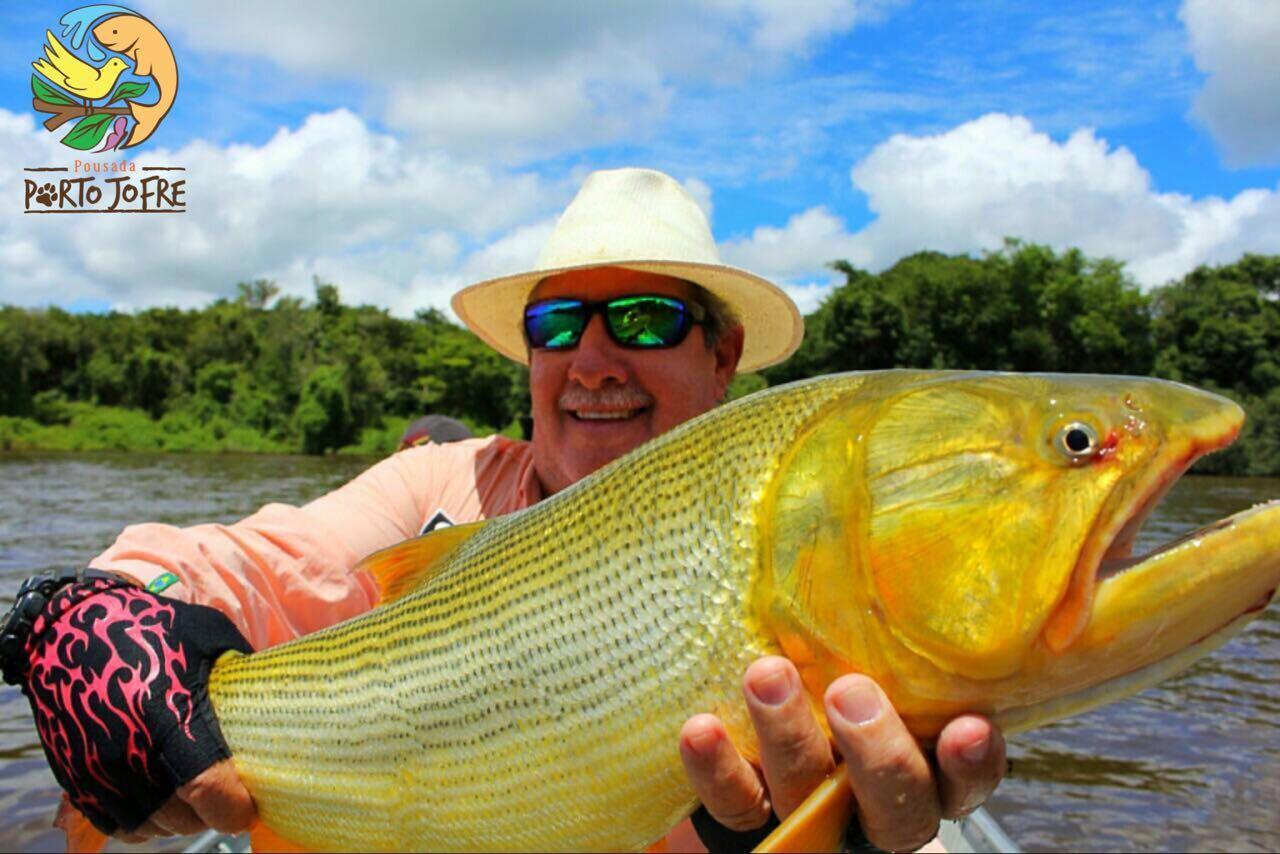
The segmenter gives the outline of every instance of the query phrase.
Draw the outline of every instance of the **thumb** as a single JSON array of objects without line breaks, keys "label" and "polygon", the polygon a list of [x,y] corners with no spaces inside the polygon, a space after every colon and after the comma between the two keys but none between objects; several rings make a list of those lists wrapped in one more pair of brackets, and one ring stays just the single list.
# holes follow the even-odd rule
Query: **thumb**
[{"label": "thumb", "polygon": [[250,794],[236,773],[232,761],[228,759],[216,763],[176,790],[178,797],[189,805],[207,826],[226,833],[238,833],[248,830],[257,817],[255,805]]}]

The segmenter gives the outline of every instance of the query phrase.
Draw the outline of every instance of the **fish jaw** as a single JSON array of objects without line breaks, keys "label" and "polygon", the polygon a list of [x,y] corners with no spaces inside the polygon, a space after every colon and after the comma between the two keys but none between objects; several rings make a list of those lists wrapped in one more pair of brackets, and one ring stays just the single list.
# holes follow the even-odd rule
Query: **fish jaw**
[{"label": "fish jaw", "polygon": [[[1135,565],[1099,581],[1088,624],[1067,650],[1056,653],[1046,648],[1038,654],[1037,678],[1058,691],[1058,696],[1008,708],[992,715],[1006,732],[1023,731],[1100,706],[1159,683],[1221,646],[1266,609],[1280,587],[1280,503],[1279,499],[1236,514],[1169,544]],[[1007,685],[1007,696],[1013,700],[1044,692],[1029,685]]]},{"label": "fish jaw", "polygon": [[[1175,383],[1146,383],[1135,387],[1138,399],[1127,399],[1137,425],[1142,423],[1144,407],[1178,413],[1180,417],[1161,439],[1157,457],[1118,484],[1103,506],[1077,560],[1065,597],[1044,626],[1043,639],[1049,649],[1058,653],[1069,647],[1086,628],[1098,580],[1107,573],[1109,562],[1128,560],[1140,529],[1157,504],[1195,461],[1234,442],[1243,425],[1245,415],[1241,406],[1221,396]],[[1123,455],[1126,439],[1121,437],[1118,450]],[[1129,427],[1139,437],[1145,427]]]}]

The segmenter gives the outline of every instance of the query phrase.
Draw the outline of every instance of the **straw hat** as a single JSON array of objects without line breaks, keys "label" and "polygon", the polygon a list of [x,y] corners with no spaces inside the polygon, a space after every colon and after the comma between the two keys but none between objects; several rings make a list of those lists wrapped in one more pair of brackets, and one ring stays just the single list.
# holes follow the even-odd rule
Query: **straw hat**
[{"label": "straw hat", "polygon": [[714,293],[734,310],[744,327],[744,349],[738,371],[750,371],[780,362],[796,350],[804,334],[803,320],[794,302],[774,284],[743,270],[722,265],[706,217],[687,191],[670,176],[653,170],[628,168],[593,172],[558,221],[532,271],[485,281],[466,288],[453,296],[452,309],[467,327],[500,353],[522,364],[528,361],[522,323],[523,309],[534,286],[545,277],[577,269],[610,266],[657,273],[691,281]]}]

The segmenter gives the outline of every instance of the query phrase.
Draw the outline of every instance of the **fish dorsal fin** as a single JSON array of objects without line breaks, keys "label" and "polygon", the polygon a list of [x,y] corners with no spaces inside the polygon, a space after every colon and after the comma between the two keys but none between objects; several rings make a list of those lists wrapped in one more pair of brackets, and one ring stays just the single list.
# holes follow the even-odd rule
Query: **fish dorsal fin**
[{"label": "fish dorsal fin", "polygon": [[385,604],[406,596],[438,573],[443,566],[444,559],[487,524],[487,519],[477,522],[441,528],[374,553],[363,560],[356,566],[356,571],[367,570],[374,578],[381,594],[380,603]]},{"label": "fish dorsal fin", "polygon": [[855,805],[845,766],[842,762],[808,797],[797,809],[756,848],[755,852],[797,852],[840,851],[845,831],[855,813]]}]

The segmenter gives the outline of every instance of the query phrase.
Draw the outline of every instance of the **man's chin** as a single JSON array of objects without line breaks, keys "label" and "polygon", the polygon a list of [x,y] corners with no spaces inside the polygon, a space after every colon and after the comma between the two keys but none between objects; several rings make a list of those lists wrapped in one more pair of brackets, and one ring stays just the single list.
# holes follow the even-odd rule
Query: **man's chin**
[{"label": "man's chin", "polygon": [[653,437],[644,422],[648,419],[638,418],[623,422],[578,422],[570,427],[574,435],[570,456],[580,477],[584,477],[643,444]]}]

